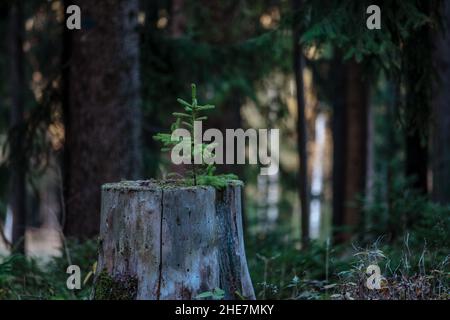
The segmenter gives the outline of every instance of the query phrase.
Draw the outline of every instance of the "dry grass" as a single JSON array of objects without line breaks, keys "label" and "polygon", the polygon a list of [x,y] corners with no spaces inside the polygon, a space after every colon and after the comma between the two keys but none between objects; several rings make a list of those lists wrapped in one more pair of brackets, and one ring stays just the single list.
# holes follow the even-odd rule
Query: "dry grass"
[{"label": "dry grass", "polygon": [[[450,273],[448,269],[449,255],[429,271],[426,271],[425,262],[426,248],[418,259],[412,259],[408,244],[408,238],[405,241],[405,250],[398,266],[392,270],[391,265],[391,261],[382,251],[378,249],[376,243],[370,250],[360,250],[354,255],[357,260],[352,269],[339,275],[340,281],[335,287],[335,294],[331,295],[331,298],[339,300],[443,300],[450,299],[450,289],[449,285]],[[367,282],[369,275],[366,271],[369,265],[376,265],[380,267],[381,271],[381,280],[379,289],[369,289]],[[418,261],[416,266],[411,265],[411,260]]]}]

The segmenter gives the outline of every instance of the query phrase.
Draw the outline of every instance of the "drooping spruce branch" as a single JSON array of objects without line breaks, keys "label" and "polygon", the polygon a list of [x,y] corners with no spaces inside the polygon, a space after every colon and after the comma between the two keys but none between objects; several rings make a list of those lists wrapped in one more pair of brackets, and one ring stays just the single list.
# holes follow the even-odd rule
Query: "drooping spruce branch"
[{"label": "drooping spruce branch", "polygon": [[[180,144],[190,144],[190,157],[191,169],[187,171],[189,177],[185,179],[188,184],[197,185],[210,185],[216,188],[224,188],[230,180],[238,179],[235,174],[226,174],[214,175],[216,168],[214,164],[205,164],[204,161],[207,158],[214,158],[214,153],[210,150],[214,149],[214,143],[206,144],[195,141],[195,133],[194,128],[196,122],[202,122],[208,119],[204,112],[216,108],[212,105],[199,105],[197,99],[196,86],[192,83],[192,99],[190,103],[178,97],[177,101],[183,106],[184,112],[174,112],[175,121],[171,126],[171,133],[159,133],[154,136],[155,140],[160,141],[163,145],[160,151],[171,151],[174,146]],[[186,129],[189,133],[189,137],[180,137],[176,139],[171,135],[175,130],[181,128]],[[200,156],[203,160],[201,164],[196,164],[194,160],[196,156]]]}]

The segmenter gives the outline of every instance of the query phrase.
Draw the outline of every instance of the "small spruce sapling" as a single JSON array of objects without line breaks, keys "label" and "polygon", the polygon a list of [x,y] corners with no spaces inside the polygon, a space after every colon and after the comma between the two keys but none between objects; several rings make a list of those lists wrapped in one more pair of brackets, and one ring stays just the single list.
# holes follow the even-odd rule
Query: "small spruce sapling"
[{"label": "small spruce sapling", "polygon": [[[165,152],[169,151],[176,145],[180,143],[189,143],[191,152],[190,157],[191,169],[187,171],[188,177],[184,179],[188,185],[209,185],[219,189],[225,187],[229,181],[237,179],[237,176],[233,174],[226,174],[214,175],[216,168],[213,164],[194,164],[194,157],[200,153],[203,159],[207,157],[213,158],[214,154],[210,151],[214,149],[214,143],[209,144],[195,143],[194,138],[194,123],[197,121],[204,121],[208,119],[203,113],[216,107],[212,105],[199,105],[196,96],[196,86],[192,83],[192,101],[191,103],[179,98],[176,100],[184,107],[184,112],[174,112],[175,121],[171,126],[171,134],[159,133],[153,137],[155,140],[160,141],[163,145],[161,151]],[[172,132],[179,128],[183,128],[189,131],[189,137],[180,137],[177,139],[172,138]]]}]

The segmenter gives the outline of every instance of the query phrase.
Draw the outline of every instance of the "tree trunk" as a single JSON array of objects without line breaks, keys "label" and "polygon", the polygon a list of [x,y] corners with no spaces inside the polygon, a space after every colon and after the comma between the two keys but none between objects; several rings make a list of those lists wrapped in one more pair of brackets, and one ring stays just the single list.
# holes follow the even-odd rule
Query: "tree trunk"
[{"label": "tree trunk", "polygon": [[345,69],[340,57],[337,53],[332,63],[331,78],[335,80],[332,90],[333,117],[332,122],[333,153],[332,186],[333,194],[332,198],[333,216],[333,234],[334,240],[338,242],[342,240],[339,228],[342,227],[344,219],[345,196],[346,160],[346,104],[344,92],[346,88],[345,73]]},{"label": "tree trunk", "polygon": [[139,141],[140,137],[139,60],[139,44],[137,15],[140,1],[110,0],[97,2],[89,0],[78,0],[71,3],[80,6],[82,13],[82,30],[71,32],[68,78],[66,84],[68,89],[65,110],[66,125],[65,190],[66,219],[65,230],[66,235],[81,238],[93,237],[99,232],[100,187],[103,183],[115,181],[125,178],[136,178],[140,171],[141,161]]},{"label": "tree trunk", "polygon": [[[406,104],[404,108],[404,116],[406,125],[405,130],[405,175],[408,177],[414,177],[412,187],[425,195],[428,190],[427,176],[428,166],[428,147],[430,116],[431,114],[433,74],[432,65],[432,45],[430,35],[431,28],[427,23],[416,30],[414,36],[404,43],[404,59],[403,65],[404,71],[404,87],[406,100]],[[419,2],[418,4],[424,14],[429,14],[431,2]],[[407,225],[414,222],[406,215],[404,219]]]},{"label": "tree trunk", "polygon": [[433,137],[434,150],[433,151],[433,199],[442,204],[450,204],[450,109],[450,37],[449,33],[450,27],[450,5],[446,0],[441,3],[444,7],[442,13],[446,31],[438,36],[435,42],[436,46],[436,50],[434,54],[435,67],[439,77],[436,91],[436,95],[433,101],[434,116]]},{"label": "tree trunk", "polygon": [[11,97],[11,103],[10,122],[11,126],[10,137],[10,195],[9,199],[13,216],[12,237],[12,243],[14,251],[18,253],[25,253],[26,208],[25,206],[26,200],[25,174],[26,162],[23,154],[24,106],[24,89],[25,87],[24,72],[23,38],[24,34],[23,2],[20,0],[12,2],[10,9],[9,25],[10,33],[9,49]]},{"label": "tree trunk", "polygon": [[170,183],[150,181],[132,181],[104,185],[102,189],[102,207],[99,257],[93,299],[194,299],[198,294],[218,288],[224,289],[226,299],[238,298],[237,292],[247,298],[255,298],[248,271],[242,234],[241,197],[241,184],[232,184],[220,192],[211,187],[182,187]]},{"label": "tree trunk", "polygon": [[355,61],[350,61],[347,70],[347,80],[346,101],[347,107],[346,114],[347,118],[346,122],[347,126],[346,133],[346,160],[345,197],[345,204],[343,224],[347,227],[354,229],[359,226],[361,219],[361,207],[357,200],[358,196],[363,196],[365,192],[367,168],[367,132],[368,128],[367,124],[368,120],[367,116],[368,110],[368,91],[367,84],[363,76],[362,66]]},{"label": "tree trunk", "polygon": [[225,289],[225,299],[235,299],[239,298],[236,292],[239,292],[242,296],[250,299],[254,299],[255,295],[248,268],[245,254],[243,224],[242,209],[242,189],[241,185],[229,186],[223,190],[216,191],[216,199],[215,203],[217,235],[218,235],[220,276],[220,287]]},{"label": "tree trunk", "polygon": [[333,226],[338,228],[334,238],[338,242],[349,240],[352,230],[359,226],[361,221],[360,207],[357,202],[357,197],[364,194],[366,185],[367,149],[367,137],[368,87],[363,78],[362,66],[353,60],[344,65],[336,60],[334,68],[336,85],[334,89],[333,140]]},{"label": "tree trunk", "polygon": [[172,17],[170,26],[171,34],[173,37],[178,38],[183,36],[185,32],[186,24],[187,20],[184,14],[184,0],[172,0],[171,3],[171,13]]},{"label": "tree trunk", "polygon": [[428,156],[428,144],[423,140],[425,139],[419,131],[415,129],[412,129],[412,132],[406,134],[406,173],[405,171],[407,177],[414,177],[414,180],[412,184],[413,188],[419,191],[424,194],[428,193],[427,192],[427,178]]},{"label": "tree trunk", "polygon": [[[293,62],[296,85],[297,109],[297,121],[296,125],[297,137],[297,150],[299,158],[299,195],[301,207],[301,227],[302,243],[303,247],[307,247],[309,240],[309,226],[310,222],[309,201],[308,168],[307,163],[307,135],[305,113],[304,85],[303,78],[303,61],[304,59],[300,42],[300,19],[294,19],[293,34]],[[295,15],[298,16],[302,5],[302,0],[293,0],[292,3],[293,10]]]},{"label": "tree trunk", "polygon": [[396,118],[400,104],[401,95],[400,90],[400,85],[394,82],[389,85],[389,94],[393,97],[387,105],[386,121],[387,125],[385,149],[382,150],[385,155],[384,160],[386,164],[386,168],[385,199],[387,206],[387,217],[377,217],[377,220],[373,221],[373,224],[378,224],[387,221],[388,225],[388,233],[390,236],[390,242],[392,243],[396,240],[398,235],[402,233],[402,228],[399,224],[398,216],[395,213],[395,194],[394,189],[395,185],[396,167],[392,161],[401,149],[401,146],[398,142],[397,131],[395,130]]}]

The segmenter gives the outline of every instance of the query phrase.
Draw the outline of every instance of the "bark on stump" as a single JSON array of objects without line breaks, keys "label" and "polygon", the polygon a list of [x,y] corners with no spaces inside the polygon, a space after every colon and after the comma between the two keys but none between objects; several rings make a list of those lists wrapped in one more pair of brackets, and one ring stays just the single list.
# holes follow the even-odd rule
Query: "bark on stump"
[{"label": "bark on stump", "polygon": [[100,230],[99,257],[93,295],[93,299],[193,299],[200,293],[218,288],[225,290],[225,299],[235,299],[241,295],[249,299],[255,299],[254,292],[247,266],[243,238],[241,207],[242,183],[234,182],[222,190],[216,190],[212,187],[201,186],[191,187],[181,186],[173,182],[143,181],[126,181],[117,183],[103,185]]}]

